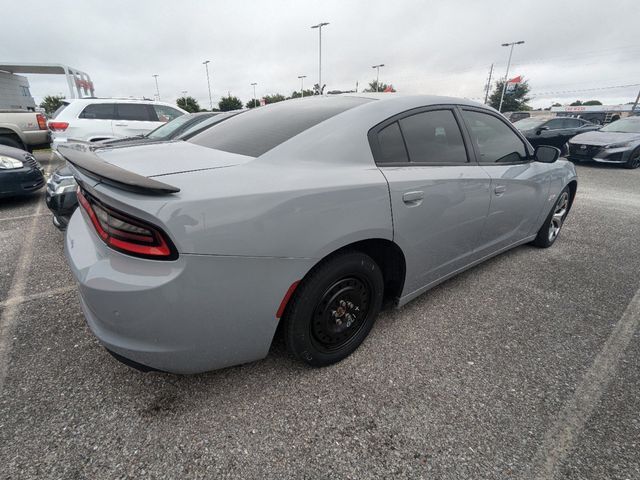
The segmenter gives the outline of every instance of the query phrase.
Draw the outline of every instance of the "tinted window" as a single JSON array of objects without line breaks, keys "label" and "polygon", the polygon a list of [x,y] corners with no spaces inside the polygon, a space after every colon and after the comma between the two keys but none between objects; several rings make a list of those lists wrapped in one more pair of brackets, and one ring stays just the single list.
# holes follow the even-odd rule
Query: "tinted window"
[{"label": "tinted window", "polygon": [[172,120],[183,115],[183,113],[176,109],[167,106],[161,105],[153,105],[154,109],[159,121],[163,122],[167,122]]},{"label": "tinted window", "polygon": [[306,130],[331,117],[373,100],[359,97],[321,97],[280,102],[264,107],[256,108],[228,119],[192,137],[189,141],[207,147],[248,156],[257,157]]},{"label": "tinted window", "polygon": [[118,118],[122,120],[141,121],[150,121],[151,119],[149,113],[145,104],[132,104],[125,103],[121,104],[117,104]]},{"label": "tinted window", "polygon": [[581,127],[584,123],[583,121],[576,119],[572,118],[568,118],[566,119],[565,120],[565,128],[576,128]]},{"label": "tinted window", "polygon": [[546,126],[551,130],[565,128],[566,123],[566,119],[555,119],[547,122],[545,125]]},{"label": "tinted window", "polygon": [[399,122],[406,143],[409,156],[411,162],[430,163],[464,163],[468,161],[461,133],[452,111],[448,110],[439,110],[420,113],[403,118]]},{"label": "tinted window", "polygon": [[463,110],[463,116],[469,128],[470,134],[480,154],[479,162],[486,163],[504,163],[521,162],[527,160],[527,154],[524,143],[520,139],[504,122],[491,115],[474,111],[467,110]]},{"label": "tinted window", "polygon": [[91,119],[104,119],[111,120],[115,118],[114,104],[104,104],[101,103],[97,104],[93,104],[86,106],[84,110],[80,113],[80,118]]},{"label": "tinted window", "polygon": [[379,158],[376,159],[380,163],[386,163],[409,162],[401,131],[397,122],[394,122],[381,130],[377,135],[379,147]]}]

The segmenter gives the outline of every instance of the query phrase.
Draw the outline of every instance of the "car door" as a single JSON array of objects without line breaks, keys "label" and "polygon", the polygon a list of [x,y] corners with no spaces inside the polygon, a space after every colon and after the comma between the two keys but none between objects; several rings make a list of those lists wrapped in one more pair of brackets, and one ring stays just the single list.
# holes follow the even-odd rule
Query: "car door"
[{"label": "car door", "polygon": [[391,118],[370,130],[369,137],[376,162],[387,180],[389,187],[394,230],[394,240],[406,254],[406,275],[405,292],[412,293],[457,270],[471,262],[488,211],[490,178],[486,172],[470,159],[468,139],[464,138],[459,125],[459,114],[450,105],[413,110]]},{"label": "car door", "polygon": [[119,137],[131,137],[141,135],[147,133],[160,125],[153,109],[150,105],[142,103],[116,103],[116,118],[113,122],[113,128],[114,136]]},{"label": "car door", "polygon": [[487,172],[491,179],[489,212],[480,238],[479,249],[483,256],[501,250],[525,239],[532,235],[539,224],[549,187],[549,176],[547,167],[533,160],[532,152],[523,139],[512,126],[498,115],[491,112],[470,107],[462,107],[461,111],[465,126],[471,139],[477,160],[482,169]]},{"label": "car door", "polygon": [[543,145],[548,145],[560,148],[566,143],[568,132],[567,134],[566,122],[564,118],[556,118],[551,120],[550,120],[543,125],[547,129],[541,129],[539,135],[536,135],[536,140],[534,146]]},{"label": "car door", "polygon": [[115,117],[115,105],[111,103],[93,103],[85,106],[76,119],[70,123],[66,133],[67,138],[88,141],[108,139],[114,137],[112,124]]}]

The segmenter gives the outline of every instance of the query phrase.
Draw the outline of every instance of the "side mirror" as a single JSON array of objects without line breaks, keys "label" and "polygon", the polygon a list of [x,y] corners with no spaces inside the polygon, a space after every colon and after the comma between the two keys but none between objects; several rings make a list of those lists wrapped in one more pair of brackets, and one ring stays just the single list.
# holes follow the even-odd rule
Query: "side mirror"
[{"label": "side mirror", "polygon": [[544,145],[536,147],[534,154],[534,159],[539,162],[544,163],[554,163],[559,157],[561,152],[558,148],[550,146]]},{"label": "side mirror", "polygon": [[540,135],[542,131],[550,130],[548,126],[541,126],[543,127],[539,127],[536,133],[538,135]]}]

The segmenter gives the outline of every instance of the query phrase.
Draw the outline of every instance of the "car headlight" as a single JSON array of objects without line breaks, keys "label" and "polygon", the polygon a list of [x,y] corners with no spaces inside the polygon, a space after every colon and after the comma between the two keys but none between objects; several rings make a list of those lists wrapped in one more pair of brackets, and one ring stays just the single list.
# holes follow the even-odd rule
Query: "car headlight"
[{"label": "car headlight", "polygon": [[73,191],[77,188],[77,184],[73,176],[68,177],[63,177],[59,178],[59,180],[55,185],[55,193],[58,195],[69,192]]},{"label": "car headlight", "polygon": [[625,147],[629,145],[629,142],[618,142],[620,143],[616,143],[610,144],[605,146],[606,149],[610,149],[621,148]]},{"label": "car headlight", "polygon": [[0,155],[0,169],[6,169],[4,170],[13,169],[18,169],[23,167],[24,165],[22,161],[9,157]]}]

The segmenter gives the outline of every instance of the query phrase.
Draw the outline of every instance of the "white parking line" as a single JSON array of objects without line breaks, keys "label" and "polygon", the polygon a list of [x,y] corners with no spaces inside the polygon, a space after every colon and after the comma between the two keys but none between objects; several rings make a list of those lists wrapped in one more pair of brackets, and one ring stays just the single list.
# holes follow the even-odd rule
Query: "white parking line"
[{"label": "white parking line", "polygon": [[29,270],[34,256],[34,241],[37,235],[37,231],[38,221],[44,207],[45,202],[40,198],[37,203],[36,208],[28,227],[23,232],[23,241],[17,264],[7,298],[4,303],[8,303],[8,306],[2,310],[0,317],[0,391],[3,391],[4,381],[8,372],[9,355],[13,334],[18,318],[20,303],[11,303],[20,298],[24,298],[25,289]]},{"label": "white parking line", "polygon": [[39,213],[28,215],[10,217],[4,218],[0,218],[0,221],[5,221],[18,220],[31,218],[36,217],[49,215],[51,213],[47,212],[43,212],[45,213]]},{"label": "white parking line", "polygon": [[583,429],[614,375],[619,362],[640,324],[640,289],[638,289],[600,352],[576,389],[571,399],[567,402],[554,423],[547,432],[542,446],[538,451],[533,464],[532,477],[538,479],[549,479],[556,478],[559,473],[559,469],[571,450],[574,442]]},{"label": "white parking line", "polygon": [[27,302],[51,296],[63,294],[76,289],[75,285],[69,285],[71,286],[62,287],[48,290],[34,294],[21,296],[10,299],[0,303],[0,309],[18,305]]}]

